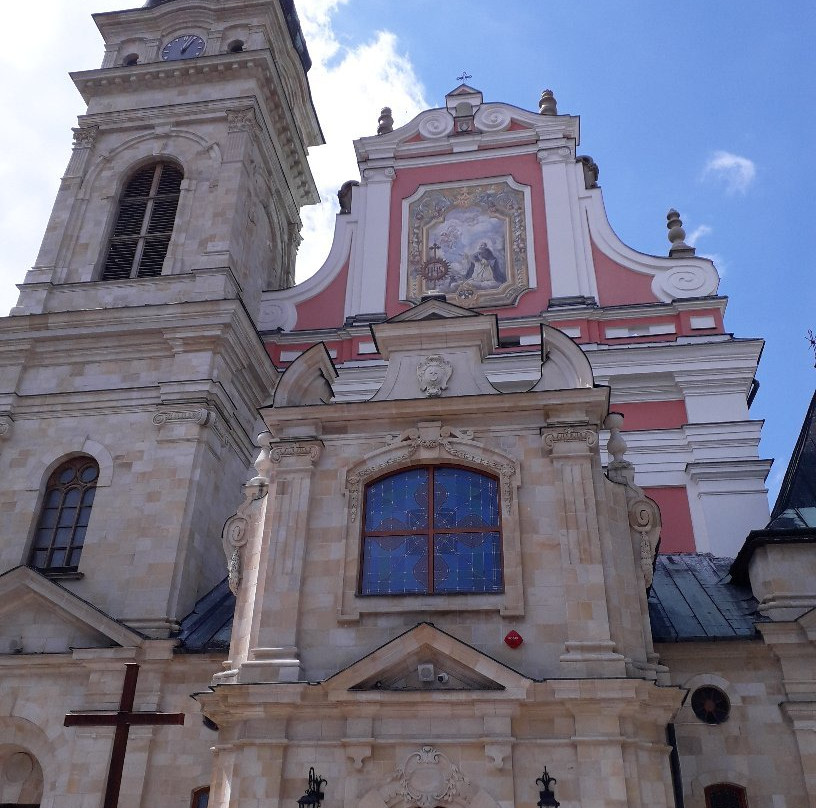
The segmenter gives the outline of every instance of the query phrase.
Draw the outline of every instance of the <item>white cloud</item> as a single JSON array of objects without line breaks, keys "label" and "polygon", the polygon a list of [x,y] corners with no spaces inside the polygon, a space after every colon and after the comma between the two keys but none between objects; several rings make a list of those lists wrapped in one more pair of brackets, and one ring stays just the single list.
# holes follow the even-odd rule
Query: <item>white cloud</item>
[{"label": "white cloud", "polygon": [[298,257],[296,274],[298,282],[304,280],[318,269],[328,254],[333,234],[335,217],[338,207],[336,192],[347,179],[360,179],[352,142],[355,138],[375,134],[381,107],[392,107],[395,126],[402,125],[427,106],[422,86],[408,57],[399,53],[397,36],[387,31],[377,32],[370,41],[353,48],[342,46],[332,29],[331,18],[338,6],[348,0],[300,0],[298,10],[313,65],[309,77],[314,101],[327,144],[311,150],[309,159],[321,197],[321,204],[303,208],[303,240]]},{"label": "white cloud", "polygon": [[[66,73],[100,66],[104,44],[90,17],[91,12],[140,6],[142,0],[43,0],[38,4],[16,5],[10,12],[13,31],[37,30],[37,48],[31,48],[29,38],[18,36],[0,56],[0,63],[10,79],[0,84],[0,103],[7,116],[0,133],[0,316],[17,301],[17,284],[34,262],[54,198],[71,151],[71,130],[78,114],[84,112],[82,101]],[[427,105],[411,61],[399,52],[399,42],[393,34],[380,31],[359,47],[344,47],[332,29],[332,15],[349,0],[298,0],[298,11],[314,66],[309,74],[315,104],[328,145],[314,149],[310,159],[323,204],[304,208],[304,239],[296,273],[300,280],[315,272],[329,252],[337,206],[336,191],[345,180],[358,177],[352,139],[375,132],[381,106],[392,106],[396,125],[405,123]]]},{"label": "white cloud", "polygon": [[717,151],[710,157],[703,170],[703,179],[711,178],[724,185],[728,193],[746,193],[756,176],[756,165],[748,158],[723,151]]},{"label": "white cloud", "polygon": [[700,239],[712,233],[712,229],[709,225],[702,224],[695,228],[686,238],[686,243],[690,246],[695,246]]}]

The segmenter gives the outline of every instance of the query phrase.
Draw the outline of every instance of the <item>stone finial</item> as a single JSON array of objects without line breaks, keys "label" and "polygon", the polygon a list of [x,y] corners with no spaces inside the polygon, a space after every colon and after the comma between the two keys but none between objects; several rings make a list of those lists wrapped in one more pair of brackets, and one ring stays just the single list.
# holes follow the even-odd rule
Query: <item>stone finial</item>
[{"label": "stone finial", "polygon": [[557,115],[557,103],[553,91],[549,89],[545,89],[542,93],[539,102],[539,113],[542,115]]},{"label": "stone finial", "polygon": [[624,455],[628,448],[627,444],[621,434],[624,418],[623,414],[616,412],[610,412],[607,416],[604,425],[610,432],[610,437],[607,446],[607,451],[613,458],[614,462],[618,463],[623,462]]},{"label": "stone finial", "polygon": [[674,209],[670,209],[667,215],[668,238],[671,243],[669,251],[669,257],[675,257],[694,256],[696,251],[695,248],[690,246],[685,243],[686,233],[678,211]]},{"label": "stone finial", "polygon": [[380,135],[391,133],[394,127],[394,122],[391,108],[387,107],[383,107],[378,120],[377,134]]}]

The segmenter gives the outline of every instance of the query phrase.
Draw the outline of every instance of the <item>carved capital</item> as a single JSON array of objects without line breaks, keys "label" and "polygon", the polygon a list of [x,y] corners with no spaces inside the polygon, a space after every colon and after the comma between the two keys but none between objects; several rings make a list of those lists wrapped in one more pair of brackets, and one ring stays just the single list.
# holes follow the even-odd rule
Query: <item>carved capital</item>
[{"label": "carved capital", "polygon": [[226,112],[228,127],[228,132],[249,132],[254,131],[257,126],[257,118],[253,107],[246,107],[242,108],[227,110]]},{"label": "carved capital", "polygon": [[0,442],[10,438],[14,423],[13,419],[7,415],[2,415],[0,418]]},{"label": "carved capital", "polygon": [[316,463],[321,454],[321,445],[313,442],[308,444],[292,443],[274,443],[270,444],[269,453],[269,460],[274,463],[279,463],[285,458],[299,457],[308,458],[312,464]]},{"label": "carved capital", "polygon": [[541,430],[543,445],[546,451],[551,452],[560,444],[578,444],[590,449],[598,445],[598,432],[590,427],[566,425],[562,427],[546,428]]},{"label": "carved capital", "polygon": [[91,126],[73,128],[73,148],[92,148],[96,141],[99,131],[99,126],[95,125]]},{"label": "carved capital", "polygon": [[185,410],[159,410],[153,417],[153,424],[159,427],[169,423],[186,422],[192,422],[201,426],[205,425],[209,422],[212,415],[208,409],[201,407],[195,409]]}]

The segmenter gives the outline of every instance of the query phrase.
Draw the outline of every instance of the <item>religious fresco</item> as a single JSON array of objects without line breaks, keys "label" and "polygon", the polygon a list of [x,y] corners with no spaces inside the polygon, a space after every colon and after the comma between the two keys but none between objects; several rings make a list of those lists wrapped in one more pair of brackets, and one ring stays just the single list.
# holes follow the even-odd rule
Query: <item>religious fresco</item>
[{"label": "religious fresco", "polygon": [[513,303],[530,285],[527,222],[524,190],[503,179],[476,184],[466,183],[422,189],[407,205],[407,271],[406,298],[415,302],[429,294],[445,294],[449,301],[465,307],[484,307]]}]

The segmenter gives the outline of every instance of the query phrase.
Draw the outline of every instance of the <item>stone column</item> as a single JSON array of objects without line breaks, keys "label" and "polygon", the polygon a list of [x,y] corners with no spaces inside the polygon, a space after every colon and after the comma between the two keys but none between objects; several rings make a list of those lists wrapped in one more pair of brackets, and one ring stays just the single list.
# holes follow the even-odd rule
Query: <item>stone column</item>
[{"label": "stone column", "polygon": [[562,560],[562,573],[567,616],[565,650],[560,659],[566,676],[626,676],[624,657],[616,653],[611,637],[607,604],[605,574],[602,560],[596,500],[592,469],[593,454],[597,451],[598,431],[587,425],[565,425],[542,429],[543,449],[550,454],[553,465],[558,507],[557,512]]}]

